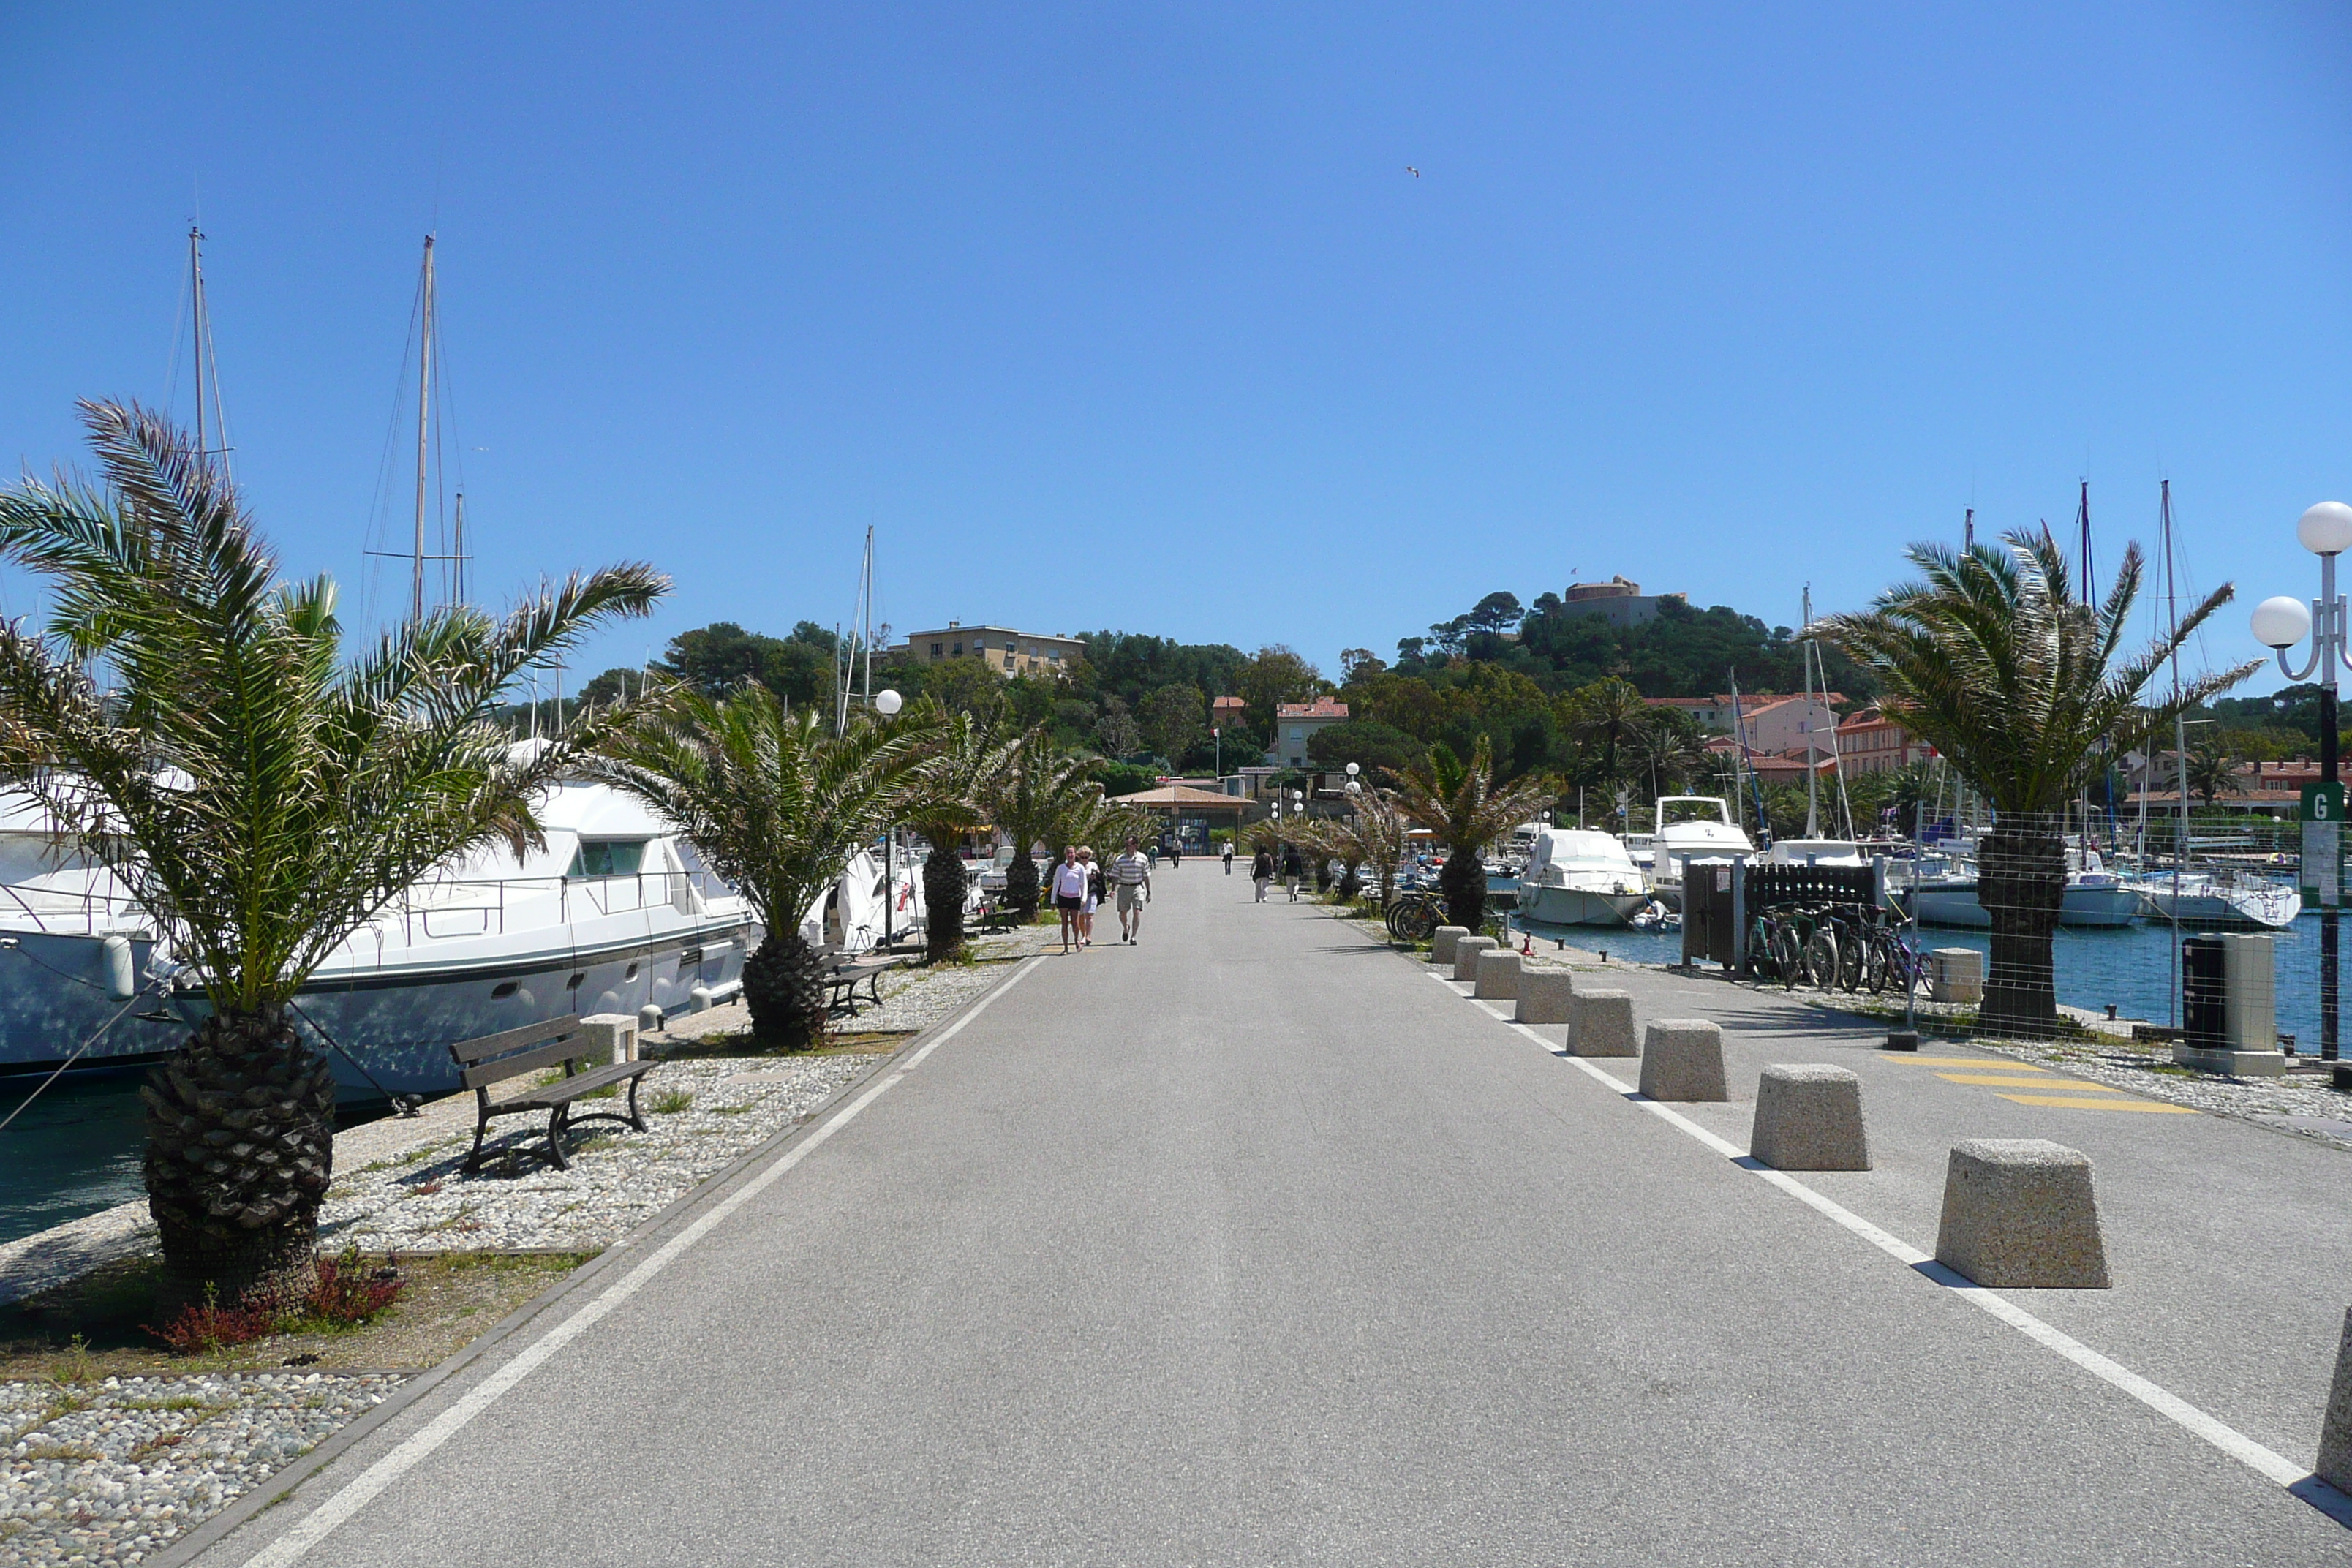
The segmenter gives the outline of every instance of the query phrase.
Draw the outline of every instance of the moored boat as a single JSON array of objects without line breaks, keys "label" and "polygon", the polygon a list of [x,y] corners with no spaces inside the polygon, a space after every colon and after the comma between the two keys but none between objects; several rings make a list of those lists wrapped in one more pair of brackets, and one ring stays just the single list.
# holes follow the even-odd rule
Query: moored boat
[{"label": "moored boat", "polygon": [[1622,926],[1652,901],[1643,877],[1617,838],[1599,830],[1552,828],[1539,834],[1517,882],[1518,910],[1528,920],[1552,926]]}]

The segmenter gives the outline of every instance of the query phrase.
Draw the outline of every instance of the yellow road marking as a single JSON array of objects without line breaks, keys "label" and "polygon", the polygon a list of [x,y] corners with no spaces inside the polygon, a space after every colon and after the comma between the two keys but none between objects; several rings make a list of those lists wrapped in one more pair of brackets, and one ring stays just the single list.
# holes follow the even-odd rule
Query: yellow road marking
[{"label": "yellow road marking", "polygon": [[2083,1097],[2001,1094],[1999,1098],[2023,1104],[2067,1108],[2118,1110],[2136,1112],[2174,1114],[2197,1114],[2191,1108],[2126,1098],[2101,1099]]},{"label": "yellow road marking", "polygon": [[[1964,1084],[2013,1087],[2057,1086],[2067,1081],[2053,1076],[2035,1077],[2021,1077],[2011,1074],[1996,1075],[1937,1073],[1937,1077],[1947,1081]],[[2078,1085],[2069,1084],[2065,1086],[2093,1092],[2121,1092],[2106,1086],[2085,1083]]]},{"label": "yellow road marking", "polygon": [[2046,1069],[2009,1062],[2001,1058],[1958,1058],[1919,1056],[1913,1056],[1907,1053],[1885,1053],[1881,1058],[1888,1061],[1938,1067],[1953,1067],[2003,1070],[2039,1071]]}]

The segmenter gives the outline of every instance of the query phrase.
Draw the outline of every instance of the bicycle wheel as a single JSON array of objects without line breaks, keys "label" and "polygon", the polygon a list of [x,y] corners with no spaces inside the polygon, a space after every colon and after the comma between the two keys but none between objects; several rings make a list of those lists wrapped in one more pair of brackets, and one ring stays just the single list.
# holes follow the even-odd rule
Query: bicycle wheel
[{"label": "bicycle wheel", "polygon": [[1751,973],[1760,984],[1779,978],[1777,954],[1774,944],[1775,924],[1765,917],[1758,916],[1751,921],[1746,949]]},{"label": "bicycle wheel", "polygon": [[1867,942],[1859,931],[1849,927],[1843,934],[1838,943],[1837,982],[1840,989],[1851,993],[1860,990],[1863,983]]},{"label": "bicycle wheel", "polygon": [[1811,933],[1803,949],[1803,966],[1807,982],[1817,989],[1829,990],[1836,984],[1839,969],[1839,946],[1833,928],[1824,923]]},{"label": "bicycle wheel", "polygon": [[1873,931],[1869,935],[1864,952],[1862,979],[1864,986],[1874,995],[1883,993],[1888,982],[1892,963],[1888,948],[1890,940],[1884,931]]},{"label": "bicycle wheel", "polygon": [[1783,923],[1775,930],[1773,941],[1774,958],[1778,970],[1777,978],[1789,989],[1794,990],[1803,980],[1803,947],[1799,932],[1792,924]]},{"label": "bicycle wheel", "polygon": [[1390,924],[1391,931],[1402,942],[1417,944],[1430,940],[1438,925],[1434,906],[1427,900],[1415,899],[1402,902],[1391,912]]}]

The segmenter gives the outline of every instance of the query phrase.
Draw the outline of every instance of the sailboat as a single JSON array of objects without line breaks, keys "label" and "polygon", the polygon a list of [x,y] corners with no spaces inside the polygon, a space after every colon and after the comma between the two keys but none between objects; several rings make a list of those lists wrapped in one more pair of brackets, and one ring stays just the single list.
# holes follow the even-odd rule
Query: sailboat
[{"label": "sailboat", "polygon": [[[739,992],[743,960],[763,933],[746,901],[707,866],[690,841],[634,798],[598,783],[564,780],[535,803],[545,846],[518,859],[506,847],[488,847],[438,868],[394,897],[324,960],[297,998],[297,1017],[315,1036],[348,1099],[440,1092],[458,1087],[449,1044],[572,1014],[699,1011]],[[179,963],[120,883],[37,811],[18,806],[0,823],[0,935],[12,939],[6,959],[26,961],[0,989],[0,1072],[56,1068],[86,1039],[79,1067],[123,1067],[176,1049],[205,1008],[202,973]],[[428,236],[420,281],[419,420],[430,421],[436,332],[433,241]],[[411,613],[424,614],[429,563],[450,559],[426,552],[430,435],[420,430]],[[208,353],[211,330],[200,313],[197,342]]]}]

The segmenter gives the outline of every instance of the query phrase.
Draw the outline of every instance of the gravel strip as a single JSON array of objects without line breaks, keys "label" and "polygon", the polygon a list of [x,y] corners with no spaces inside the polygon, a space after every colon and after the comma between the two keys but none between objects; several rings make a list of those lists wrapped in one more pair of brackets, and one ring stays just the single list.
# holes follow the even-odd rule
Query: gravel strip
[{"label": "gravel strip", "polygon": [[145,1560],[388,1396],[405,1378],[395,1374],[282,1373],[111,1379],[88,1384],[0,1383],[0,1436],[7,1439],[5,1484],[0,1487],[0,1568],[68,1563],[129,1564]]},{"label": "gravel strip", "polygon": [[[621,1123],[589,1123],[580,1131],[598,1135],[569,1154],[572,1169],[560,1172],[521,1152],[544,1144],[545,1115],[524,1113],[495,1122],[493,1148],[506,1152],[469,1175],[460,1169],[471,1145],[471,1126],[430,1136],[402,1152],[338,1176],[321,1210],[321,1244],[406,1253],[447,1251],[587,1250],[607,1247],[777,1131],[809,1115],[878,1058],[873,1053],[808,1058],[732,1058],[663,1062],[646,1079],[638,1100],[651,1131],[641,1133]],[[625,1111],[625,1097],[576,1105],[574,1118],[589,1110]],[[680,1095],[691,1098],[681,1110],[661,1110]]]}]

